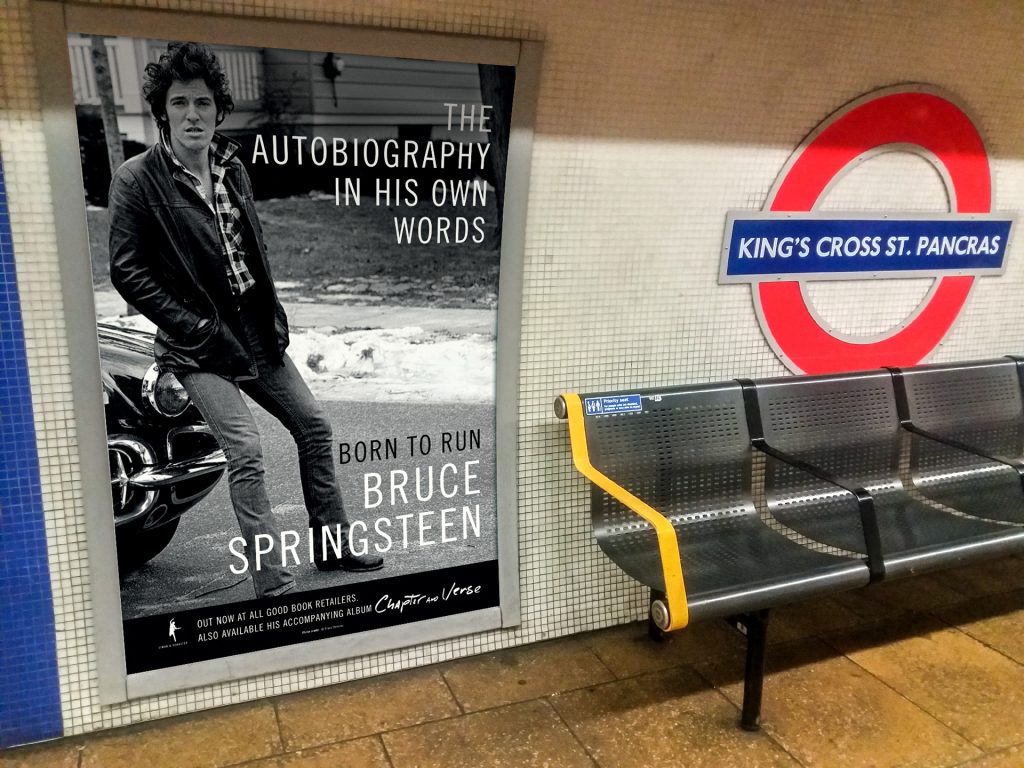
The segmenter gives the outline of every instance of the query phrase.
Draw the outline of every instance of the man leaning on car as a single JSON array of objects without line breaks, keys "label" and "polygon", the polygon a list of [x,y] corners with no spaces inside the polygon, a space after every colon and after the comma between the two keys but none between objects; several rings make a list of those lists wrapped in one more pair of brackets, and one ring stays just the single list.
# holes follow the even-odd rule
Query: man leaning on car
[{"label": "man leaning on car", "polygon": [[[329,422],[285,351],[289,342],[287,318],[275,290],[248,174],[236,155],[239,145],[214,131],[234,107],[226,77],[213,52],[197,43],[171,43],[158,61],[146,65],[143,93],[159,126],[160,142],[122,165],[113,176],[110,192],[110,274],[113,285],[126,301],[156,325],[155,356],[160,368],[176,374],[227,455],[230,496],[246,546],[252,552],[258,534],[280,540],[267,493],[259,431],[242,395],[243,391],[286,426],[297,444],[302,489],[314,541],[320,542],[323,529],[342,532],[340,551],[319,546],[314,561],[320,570],[370,571],[383,567],[380,556],[354,554],[348,545],[348,524],[332,461],[332,436]],[[266,562],[251,571],[257,596],[277,596],[294,588],[294,577],[281,562]]]}]

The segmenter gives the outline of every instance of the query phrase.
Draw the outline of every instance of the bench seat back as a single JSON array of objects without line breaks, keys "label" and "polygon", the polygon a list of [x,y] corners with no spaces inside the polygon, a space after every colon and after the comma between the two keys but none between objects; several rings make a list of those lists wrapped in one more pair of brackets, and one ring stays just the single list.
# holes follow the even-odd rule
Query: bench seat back
[{"label": "bench seat back", "polygon": [[1008,358],[998,360],[942,365],[929,365],[896,370],[897,387],[906,418],[916,426],[940,437],[965,444],[984,454],[1019,461],[1024,458],[1024,410],[1017,362]]},{"label": "bench seat back", "polygon": [[999,360],[927,366],[894,370],[894,380],[901,418],[913,428],[937,439],[916,439],[912,441],[907,472],[912,486],[933,502],[979,517],[1024,525],[1024,487],[1021,480],[1021,470],[1024,466],[1024,413],[1017,362],[1004,358]]},{"label": "bench seat back", "polygon": [[[1023,538],[999,524],[964,514],[961,510],[934,504],[914,484],[902,460],[906,446],[925,445],[922,437],[905,432],[901,425],[891,375],[887,370],[827,376],[777,378],[754,383],[765,443],[823,471],[851,490],[868,494],[874,520],[869,527],[877,526],[881,559],[888,577],[936,568],[999,552],[1020,551]],[[850,552],[867,553],[865,517],[844,514],[839,506],[813,503],[817,494],[826,490],[820,481],[810,481],[782,462],[770,462],[766,474],[766,492],[772,512],[783,524],[816,541]],[[959,468],[971,468],[979,457],[962,453]],[[802,495],[812,504],[791,503]]]},{"label": "bench seat back", "polygon": [[756,391],[764,437],[767,443],[826,471],[846,483],[866,490],[876,496],[903,490],[898,475],[900,427],[890,373],[879,371],[828,376],[784,377],[756,381]]},{"label": "bench seat back", "polygon": [[[642,395],[642,411],[585,416],[590,459],[594,467],[660,512],[676,529],[687,529],[687,538],[710,533],[736,516],[755,515],[751,489],[751,452],[740,387],[732,384],[645,391]],[[640,554],[649,551],[653,528],[606,491],[595,485],[592,490],[592,523],[598,543],[614,562],[643,583],[657,584],[661,564],[650,562]]]}]

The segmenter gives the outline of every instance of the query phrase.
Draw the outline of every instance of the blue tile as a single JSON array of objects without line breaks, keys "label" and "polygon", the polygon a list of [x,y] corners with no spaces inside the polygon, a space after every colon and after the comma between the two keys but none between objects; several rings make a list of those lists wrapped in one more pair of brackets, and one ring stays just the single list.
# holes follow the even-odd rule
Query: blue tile
[{"label": "blue tile", "polygon": [[3,168],[0,163],[0,436],[0,591],[0,703],[0,748],[56,737],[63,734],[56,652],[55,628],[31,398]]}]

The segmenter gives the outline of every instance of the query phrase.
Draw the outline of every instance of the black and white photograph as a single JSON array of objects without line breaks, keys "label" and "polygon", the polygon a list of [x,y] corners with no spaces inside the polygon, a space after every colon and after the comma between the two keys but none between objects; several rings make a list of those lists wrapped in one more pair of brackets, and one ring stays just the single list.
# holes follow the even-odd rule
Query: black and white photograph
[{"label": "black and white photograph", "polygon": [[68,38],[82,166],[98,338],[128,674],[474,611],[498,605],[495,394],[496,322],[505,171],[515,73],[513,67],[75,33]]}]

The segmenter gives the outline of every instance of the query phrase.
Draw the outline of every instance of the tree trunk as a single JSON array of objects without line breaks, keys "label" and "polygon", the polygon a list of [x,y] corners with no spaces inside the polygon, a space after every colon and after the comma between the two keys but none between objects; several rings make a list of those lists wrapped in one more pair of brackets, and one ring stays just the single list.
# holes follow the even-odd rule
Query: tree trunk
[{"label": "tree trunk", "polygon": [[124,162],[123,146],[119,130],[108,58],[104,38],[100,36],[91,36],[91,55],[96,82],[97,91],[100,99],[100,107],[111,174]]},{"label": "tree trunk", "polygon": [[498,222],[493,236],[495,245],[500,244],[502,230],[508,141],[515,76],[515,71],[513,67],[489,65],[478,65],[483,104],[492,107],[490,126],[490,161],[497,202]]},{"label": "tree trunk", "polygon": [[[91,45],[91,55],[97,90],[100,100],[100,109],[111,176],[125,162],[123,145],[119,129],[108,57],[104,37],[95,35],[90,37]],[[126,304],[126,315],[134,315],[138,312],[130,304]]]}]

